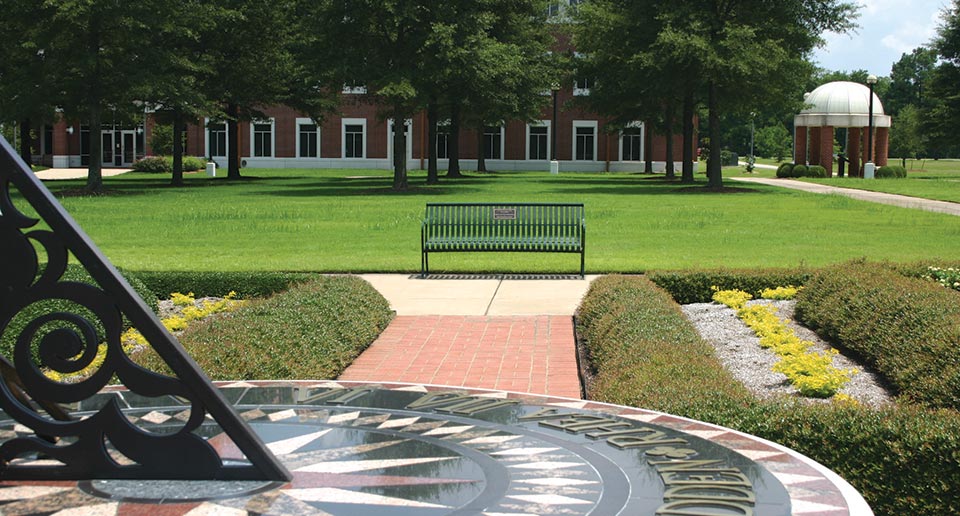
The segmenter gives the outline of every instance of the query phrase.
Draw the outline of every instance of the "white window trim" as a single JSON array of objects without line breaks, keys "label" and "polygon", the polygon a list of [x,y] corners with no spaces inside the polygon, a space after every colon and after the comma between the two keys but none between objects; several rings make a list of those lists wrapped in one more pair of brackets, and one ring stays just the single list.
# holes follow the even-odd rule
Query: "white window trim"
[{"label": "white window trim", "polygon": [[[341,121],[341,158],[353,160],[366,159],[367,155],[368,140],[367,133],[367,119],[363,118],[343,118]],[[361,125],[363,142],[362,155],[359,157],[346,158],[346,134],[345,129],[347,125]]]},{"label": "white window trim", "polygon": [[343,94],[354,94],[359,95],[367,93],[367,88],[365,85],[357,86],[352,86],[348,84],[344,84],[342,91]]},{"label": "white window trim", "polygon": [[[229,127],[226,121],[211,120],[210,118],[204,118],[204,126],[205,156],[208,157],[218,157],[227,158],[230,154],[230,148]],[[222,156],[211,156],[209,130],[208,126],[211,122],[224,124],[226,133],[225,143],[226,151],[226,155]]]},{"label": "white window trim", "polygon": [[[500,135],[500,158],[485,158],[492,160],[505,160],[505,125],[499,125]],[[487,126],[484,126],[483,131],[485,136]]]},{"label": "white window trim", "polygon": [[638,128],[641,130],[640,135],[641,142],[640,153],[640,159],[636,161],[623,160],[623,132],[620,130],[618,141],[618,161],[625,162],[641,162],[645,160],[645,136],[646,138],[645,131],[646,131],[645,124],[641,122],[634,121],[627,124],[627,128]]},{"label": "white window trim", "polygon": [[[300,159],[315,159],[320,158],[322,154],[321,145],[321,127],[312,118],[296,118],[294,131],[295,135],[295,154],[295,158]],[[316,139],[317,157],[302,157],[301,154],[300,124],[311,124],[316,125],[317,129],[316,134]]]},{"label": "white window trim", "polygon": [[[597,161],[598,129],[598,121],[573,120],[572,125],[572,138],[571,157],[572,161],[587,161],[585,162]],[[576,158],[577,138],[577,127],[589,127],[593,129],[593,160],[579,160]]]},{"label": "white window trim", "polygon": [[526,151],[525,158],[527,160],[531,160],[530,153],[530,130],[531,126],[536,126],[540,127],[545,126],[547,127],[547,156],[545,160],[536,160],[539,161],[549,161],[552,155],[552,137],[552,120],[539,120],[531,124],[526,124],[525,137],[525,147]]},{"label": "white window trim", "polygon": [[[407,127],[406,150],[406,160],[412,160],[413,147],[412,143],[413,137],[413,119],[408,119],[404,122]],[[387,158],[392,164],[393,156],[393,139],[392,130],[394,123],[394,119],[388,119],[386,130],[387,144]]]},{"label": "white window trim", "polygon": [[[252,158],[271,158],[275,157],[276,149],[276,132],[275,119],[272,117],[267,119],[254,120],[250,122],[250,141],[249,156]],[[255,147],[255,143],[254,139],[255,135],[255,125],[262,124],[266,124],[269,123],[271,127],[271,145],[270,154],[267,156],[258,156],[254,155]]]}]

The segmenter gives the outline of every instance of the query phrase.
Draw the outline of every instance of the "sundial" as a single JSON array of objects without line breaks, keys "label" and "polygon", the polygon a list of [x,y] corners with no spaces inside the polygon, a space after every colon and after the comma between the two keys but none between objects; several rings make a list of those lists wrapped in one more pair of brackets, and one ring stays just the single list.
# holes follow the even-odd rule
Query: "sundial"
[{"label": "sundial", "polygon": [[[13,512],[42,512],[51,507],[108,510],[110,515],[162,505],[166,514],[200,514],[197,510],[239,514],[424,515],[473,514],[492,515],[550,514],[711,515],[870,514],[857,511],[860,498],[843,483],[839,487],[824,469],[788,450],[726,429],[654,412],[559,398],[414,385],[319,382],[245,382],[218,385],[222,394],[293,476],[291,482],[237,481],[92,480],[48,482],[32,487],[34,496],[26,496],[25,482],[4,482],[0,495],[17,488],[25,495],[0,509]],[[175,431],[188,416],[187,407],[175,398],[145,398],[117,388],[103,392],[80,405],[78,415],[117,399],[129,421],[151,432]],[[197,430],[229,462],[243,463],[246,459],[212,420]],[[9,421],[1,426],[6,437],[21,429]]]}]

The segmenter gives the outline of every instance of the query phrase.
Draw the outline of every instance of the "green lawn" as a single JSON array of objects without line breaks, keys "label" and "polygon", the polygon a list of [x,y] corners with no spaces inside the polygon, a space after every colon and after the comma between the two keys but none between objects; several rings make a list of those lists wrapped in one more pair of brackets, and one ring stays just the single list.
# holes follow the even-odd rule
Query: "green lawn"
[{"label": "green lawn", "polygon": [[[627,174],[564,173],[558,176],[532,172],[476,175],[430,187],[425,186],[423,172],[412,172],[410,192],[392,193],[389,172],[365,170],[244,169],[247,180],[235,181],[192,174],[183,188],[166,187],[167,176],[132,174],[104,179],[112,194],[100,197],[64,196],[62,203],[114,263],[133,270],[263,270],[345,272],[412,272],[420,270],[419,231],[425,202],[557,201],[585,203],[587,224],[587,273],[640,272],[651,269],[820,265],[860,257],[901,261],[960,256],[960,221],[955,217],[776,188],[728,183],[736,189],[730,193],[705,192],[701,174],[696,186],[665,182],[662,177]],[[577,255],[486,253],[450,253],[431,256],[432,272],[576,272],[579,266]],[[55,191],[79,187],[83,182],[48,182]]]}]

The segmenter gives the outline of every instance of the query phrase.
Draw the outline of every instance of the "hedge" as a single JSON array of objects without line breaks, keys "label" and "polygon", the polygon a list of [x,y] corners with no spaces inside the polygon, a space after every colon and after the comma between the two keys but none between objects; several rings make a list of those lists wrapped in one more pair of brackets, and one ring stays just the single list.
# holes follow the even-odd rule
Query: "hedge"
[{"label": "hedge", "polygon": [[895,165],[885,165],[876,169],[875,176],[877,178],[905,178],[907,175],[907,171],[903,166]]},{"label": "hedge", "polygon": [[[218,380],[334,379],[383,331],[393,317],[388,302],[367,282],[355,276],[326,276],[293,285],[289,289],[270,298],[254,300],[233,312],[192,323],[178,339],[210,378]],[[134,356],[137,362],[152,370],[167,371],[157,354],[148,349]]]},{"label": "hedge", "polygon": [[792,177],[792,172],[795,165],[792,163],[783,163],[778,166],[776,173],[776,177],[781,178],[787,178]]},{"label": "hedge", "polygon": [[937,407],[960,409],[960,293],[928,280],[907,277],[888,265],[860,260],[826,268],[814,275],[798,298],[796,314],[797,319],[843,348],[859,356],[888,380],[900,395],[911,401]]},{"label": "hedge", "polygon": [[236,292],[238,298],[245,299],[255,297],[265,297],[284,290],[297,283],[303,282],[318,275],[311,273],[289,272],[222,272],[218,271],[208,272],[184,271],[139,271],[135,274],[152,290],[165,297],[174,292],[186,293],[193,292],[196,297],[220,297],[231,291]]},{"label": "hedge", "polygon": [[755,295],[763,289],[785,286],[802,286],[812,274],[804,269],[748,269],[744,270],[728,269],[715,269],[716,270],[650,272],[648,276],[656,285],[668,291],[677,303],[684,304],[711,302],[713,293],[711,287],[716,286],[723,290],[738,289]]},{"label": "hedge", "polygon": [[[76,314],[88,319],[93,323],[98,336],[101,341],[105,340],[104,330],[101,322],[95,317],[91,311],[76,303],[61,299],[51,299],[33,303],[15,315],[3,330],[0,339],[0,354],[12,360],[16,339],[30,322],[45,314],[63,311]],[[138,278],[136,274],[129,271],[119,271],[138,295],[144,300],[148,307],[156,313],[158,308],[158,300],[156,294]],[[84,267],[78,264],[68,264],[60,281],[80,282],[96,286],[98,285],[92,278]],[[46,331],[42,331],[37,335],[41,337],[56,327],[47,327]],[[122,324],[124,328],[129,327],[129,321],[124,317]],[[36,348],[34,350],[34,359],[39,361]]]},{"label": "hedge", "polygon": [[915,406],[898,406],[877,410],[859,406],[807,404],[790,400],[760,401],[733,380],[665,292],[643,277],[612,276],[596,279],[581,304],[577,328],[590,351],[597,378],[588,388],[589,399],[657,410],[725,426],[780,443],[814,459],[840,474],[860,491],[878,516],[960,514],[960,500],[955,487],[960,484],[960,414],[951,410],[930,410]]}]

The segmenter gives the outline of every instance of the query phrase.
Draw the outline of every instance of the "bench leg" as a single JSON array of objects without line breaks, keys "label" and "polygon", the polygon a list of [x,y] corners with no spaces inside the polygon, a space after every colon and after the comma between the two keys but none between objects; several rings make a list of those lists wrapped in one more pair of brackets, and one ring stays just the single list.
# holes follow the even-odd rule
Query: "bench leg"
[{"label": "bench leg", "polygon": [[425,250],[423,253],[422,251],[421,270],[421,275],[420,273],[421,278],[426,278],[428,271],[428,254]]},{"label": "bench leg", "polygon": [[585,278],[585,256],[583,251],[581,251],[581,252],[580,275],[582,279]]}]

